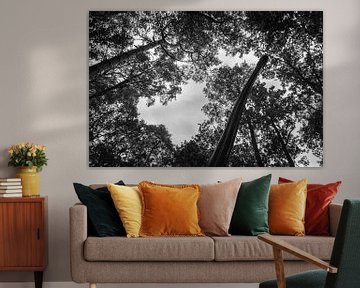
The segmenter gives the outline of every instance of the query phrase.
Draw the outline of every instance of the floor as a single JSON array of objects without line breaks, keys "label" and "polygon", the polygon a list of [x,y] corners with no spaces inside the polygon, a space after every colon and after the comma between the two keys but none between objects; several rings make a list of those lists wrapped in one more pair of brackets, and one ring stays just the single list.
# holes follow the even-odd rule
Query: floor
[{"label": "floor", "polygon": [[[219,284],[215,283],[213,284],[98,284],[96,288],[157,288],[258,288],[258,284]],[[87,288],[90,286],[86,284],[78,284],[71,282],[45,282],[42,288]],[[0,288],[33,288],[34,284],[29,282],[23,283],[8,283],[2,282],[4,283],[0,283]]]}]

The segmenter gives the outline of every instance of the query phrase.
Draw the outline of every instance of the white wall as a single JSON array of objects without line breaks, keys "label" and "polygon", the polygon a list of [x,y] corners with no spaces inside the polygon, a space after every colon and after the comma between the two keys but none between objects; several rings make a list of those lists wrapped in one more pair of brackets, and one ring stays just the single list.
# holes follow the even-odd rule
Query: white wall
[{"label": "white wall", "polygon": [[[341,201],[346,197],[360,197],[360,130],[357,125],[360,121],[360,2],[356,0],[330,1],[326,0],[305,0],[299,1],[277,0],[160,0],[156,1],[120,0],[61,0],[56,1],[46,0],[0,0],[0,177],[13,176],[16,170],[7,166],[8,157],[5,149],[11,144],[23,141],[39,142],[48,146],[49,165],[41,174],[41,194],[49,196],[49,265],[45,275],[45,281],[69,281],[68,208],[77,201],[71,182],[96,183],[123,179],[130,184],[145,179],[170,183],[211,182],[229,179],[240,175],[250,179],[271,172],[275,181],[279,175],[293,178],[308,177],[311,182],[323,183],[340,179],[344,181],[336,201]],[[324,124],[324,168],[275,168],[271,169],[247,168],[185,168],[105,168],[97,169],[88,167],[87,88],[87,59],[88,11],[93,10],[163,10],[200,9],[225,10],[324,10]],[[0,273],[0,281],[31,281],[33,276],[28,273]]]}]

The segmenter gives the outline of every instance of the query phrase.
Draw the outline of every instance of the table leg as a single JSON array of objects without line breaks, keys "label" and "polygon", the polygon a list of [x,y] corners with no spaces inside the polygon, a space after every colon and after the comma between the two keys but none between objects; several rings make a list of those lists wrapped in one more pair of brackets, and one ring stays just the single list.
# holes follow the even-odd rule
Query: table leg
[{"label": "table leg", "polygon": [[43,271],[36,271],[34,272],[35,284],[35,288],[42,288],[43,280]]}]

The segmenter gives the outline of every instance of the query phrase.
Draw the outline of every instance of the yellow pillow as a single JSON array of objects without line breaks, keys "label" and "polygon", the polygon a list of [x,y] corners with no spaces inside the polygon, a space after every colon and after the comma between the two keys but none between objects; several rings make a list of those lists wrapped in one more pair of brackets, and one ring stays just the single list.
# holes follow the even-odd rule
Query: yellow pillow
[{"label": "yellow pillow", "polygon": [[281,184],[275,184],[271,185],[269,197],[269,228],[271,234],[294,235],[299,236],[303,236],[305,233],[304,223],[307,192],[307,179],[303,179],[297,182]]},{"label": "yellow pillow", "polygon": [[199,221],[197,204],[200,194],[200,185],[191,185],[177,186],[156,184],[148,181],[144,181],[138,184],[141,192],[143,210],[142,215],[142,222],[140,232],[140,236],[185,236],[187,235],[204,236],[198,223]]},{"label": "yellow pillow", "polygon": [[142,211],[141,198],[140,193],[138,188],[136,187],[121,186],[108,183],[107,187],[111,194],[115,206],[120,217],[127,234],[127,237],[139,237],[139,232],[141,224],[141,209]]}]

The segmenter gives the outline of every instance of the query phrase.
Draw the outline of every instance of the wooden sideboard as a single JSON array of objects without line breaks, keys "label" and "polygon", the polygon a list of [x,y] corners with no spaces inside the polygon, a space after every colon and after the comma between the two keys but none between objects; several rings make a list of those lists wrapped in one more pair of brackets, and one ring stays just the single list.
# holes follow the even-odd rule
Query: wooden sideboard
[{"label": "wooden sideboard", "polygon": [[47,265],[47,197],[25,197],[20,198],[0,198],[0,271],[34,271],[35,283],[35,288],[41,288],[43,280],[43,272]]}]

